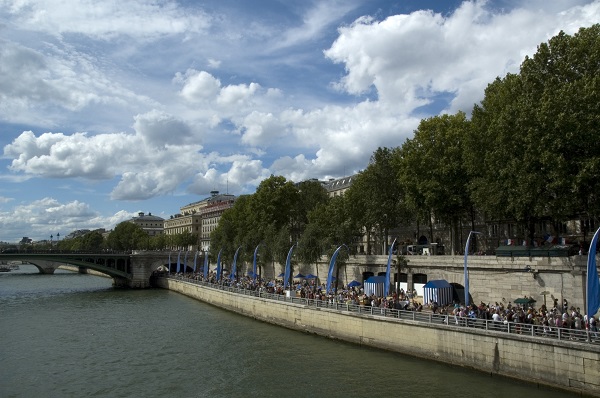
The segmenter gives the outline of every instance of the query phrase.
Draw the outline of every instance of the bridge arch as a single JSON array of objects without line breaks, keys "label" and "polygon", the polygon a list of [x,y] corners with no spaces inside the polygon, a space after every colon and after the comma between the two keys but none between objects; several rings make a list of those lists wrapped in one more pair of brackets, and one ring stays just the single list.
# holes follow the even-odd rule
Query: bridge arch
[{"label": "bridge arch", "polygon": [[[135,268],[133,258],[138,256],[127,253],[69,253],[46,252],[42,253],[22,253],[0,254],[0,260],[9,261],[17,260],[34,265],[42,274],[52,274],[62,265],[67,265],[78,267],[80,271],[84,273],[89,269],[112,278],[114,286],[123,287],[148,287],[150,283],[150,277],[145,275],[152,273],[146,272],[147,266],[144,264]],[[137,278],[134,284],[131,282]],[[137,277],[138,274],[142,276]]]}]

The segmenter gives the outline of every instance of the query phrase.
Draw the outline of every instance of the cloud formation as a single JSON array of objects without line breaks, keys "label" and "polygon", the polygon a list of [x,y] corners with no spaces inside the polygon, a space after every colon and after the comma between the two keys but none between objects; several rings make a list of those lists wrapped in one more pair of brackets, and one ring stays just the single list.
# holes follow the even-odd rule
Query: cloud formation
[{"label": "cloud formation", "polygon": [[[411,136],[422,117],[469,110],[483,98],[484,88],[498,76],[517,71],[524,57],[561,30],[573,35],[580,27],[600,22],[600,1],[573,0],[549,3],[541,0],[504,2],[502,10],[493,2],[476,0],[402,13],[363,1],[305,2],[293,6],[276,2],[253,6],[241,1],[232,8],[213,1],[202,5],[168,0],[111,2],[40,0],[0,0],[0,120],[4,187],[0,188],[0,213],[18,218],[23,228],[57,209],[71,207],[83,218],[105,222],[138,211],[140,205],[169,206],[174,213],[183,200],[193,201],[215,189],[235,194],[250,193],[260,181],[273,173],[294,180],[339,177],[364,169],[373,151],[381,146],[398,146]],[[78,197],[54,199],[57,181],[92,185],[103,192]],[[32,192],[42,184],[49,193],[19,197],[18,191]]]}]

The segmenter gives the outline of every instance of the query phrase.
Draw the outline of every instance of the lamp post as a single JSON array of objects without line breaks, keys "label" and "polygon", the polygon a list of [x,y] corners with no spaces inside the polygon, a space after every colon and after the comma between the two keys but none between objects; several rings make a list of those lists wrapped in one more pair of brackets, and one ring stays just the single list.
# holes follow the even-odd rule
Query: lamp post
[{"label": "lamp post", "polygon": [[50,236],[51,248],[52,250],[53,242],[53,235],[52,234]]}]

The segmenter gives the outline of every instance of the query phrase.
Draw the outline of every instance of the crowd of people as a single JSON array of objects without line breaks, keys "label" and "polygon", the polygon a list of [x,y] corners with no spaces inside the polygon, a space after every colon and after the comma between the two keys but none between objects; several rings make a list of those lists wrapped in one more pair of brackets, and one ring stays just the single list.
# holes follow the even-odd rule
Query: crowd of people
[{"label": "crowd of people", "polygon": [[506,304],[502,302],[473,304],[467,306],[456,303],[441,305],[435,302],[424,305],[417,297],[417,291],[407,292],[403,290],[391,293],[388,297],[379,296],[358,286],[345,286],[334,293],[327,293],[325,284],[318,283],[316,279],[303,279],[295,280],[292,286],[284,286],[282,279],[264,279],[259,277],[247,276],[239,278],[222,277],[217,281],[217,273],[211,270],[205,279],[203,273],[177,273],[177,277],[266,293],[284,295],[289,291],[296,297],[323,302],[328,305],[345,304],[384,309],[424,312],[430,312],[442,319],[445,324],[453,323],[466,326],[475,326],[478,320],[493,321],[494,329],[501,330],[512,326],[514,333],[530,333],[531,325],[535,326],[536,334],[547,335],[555,334],[560,328],[563,336],[577,336],[579,332],[589,331],[592,338],[598,341],[598,318],[582,314],[580,308],[569,306],[566,298],[561,305],[556,301],[550,309],[544,304],[537,309],[529,305],[520,305]]},{"label": "crowd of people", "polygon": [[[464,323],[469,325],[469,320],[475,320],[480,319],[493,321],[493,327],[501,331],[505,325],[513,324],[515,333],[527,333],[534,329],[536,334],[547,335],[554,333],[560,328],[565,336],[573,339],[582,332],[588,330],[592,333],[593,338],[598,339],[597,317],[582,314],[580,308],[569,306],[566,299],[562,306],[555,305],[549,309],[545,304],[536,309],[532,306],[525,306],[501,303],[487,304],[482,302],[478,305],[473,304],[467,307],[456,304],[449,306],[439,307],[434,302],[431,308],[433,312],[450,316],[455,323]],[[531,325],[537,326],[532,330]]]},{"label": "crowd of people", "polygon": [[298,279],[290,286],[284,287],[283,279],[265,279],[257,277],[247,276],[235,279],[227,277],[221,277],[218,282],[216,272],[210,271],[205,279],[203,273],[178,273],[179,277],[232,287],[249,290],[257,290],[266,293],[284,295],[288,289],[295,297],[323,301],[330,303],[349,304],[389,309],[423,311],[423,304],[415,300],[417,291],[407,293],[402,290],[393,293],[388,297],[383,297],[365,292],[363,288],[356,286],[345,286],[341,289],[337,289],[335,294],[327,294],[325,283],[319,283],[314,279]]}]

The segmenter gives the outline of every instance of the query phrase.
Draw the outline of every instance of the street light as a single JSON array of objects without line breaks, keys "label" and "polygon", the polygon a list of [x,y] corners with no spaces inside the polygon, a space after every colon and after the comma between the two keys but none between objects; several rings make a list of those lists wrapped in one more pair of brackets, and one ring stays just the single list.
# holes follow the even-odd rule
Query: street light
[{"label": "street light", "polygon": [[53,245],[52,239],[53,241],[53,236],[51,233],[50,237],[51,243],[51,249]]}]

